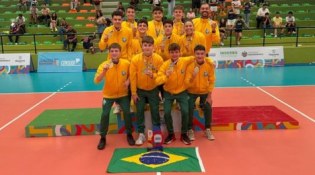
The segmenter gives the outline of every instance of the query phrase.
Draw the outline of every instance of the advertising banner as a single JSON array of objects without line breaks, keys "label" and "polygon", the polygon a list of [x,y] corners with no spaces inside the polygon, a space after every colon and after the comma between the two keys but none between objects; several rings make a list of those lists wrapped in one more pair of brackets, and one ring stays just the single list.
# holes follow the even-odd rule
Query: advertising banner
[{"label": "advertising banner", "polygon": [[29,73],[30,69],[30,53],[19,53],[15,54],[0,54],[0,75],[5,74],[24,74]]},{"label": "advertising banner", "polygon": [[217,68],[244,68],[253,67],[251,68],[260,67],[271,67],[284,66],[284,52],[282,46],[277,46],[275,47],[249,47],[227,48],[212,48],[209,55],[215,62]]},{"label": "advertising banner", "polygon": [[81,52],[41,52],[39,53],[38,54],[38,72],[82,72],[83,62],[83,53]]}]

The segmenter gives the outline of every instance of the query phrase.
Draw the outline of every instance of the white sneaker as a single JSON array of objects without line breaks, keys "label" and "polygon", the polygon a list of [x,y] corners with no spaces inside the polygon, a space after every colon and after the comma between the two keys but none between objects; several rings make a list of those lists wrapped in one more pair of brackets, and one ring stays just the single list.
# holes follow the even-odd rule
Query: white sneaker
[{"label": "white sneaker", "polygon": [[222,42],[219,43],[221,44],[219,45],[224,46],[224,43]]},{"label": "white sneaker", "polygon": [[237,45],[240,45],[240,41],[239,42],[238,40]]},{"label": "white sneaker", "polygon": [[211,132],[211,130],[209,128],[205,130],[205,134],[208,140],[212,141],[216,139],[215,138]]},{"label": "white sneaker", "polygon": [[191,128],[190,130],[188,130],[187,134],[190,140],[190,141],[194,141],[195,139],[194,132]]},{"label": "white sneaker", "polygon": [[114,108],[113,113],[116,114],[120,113],[121,109],[120,105],[117,104],[116,106],[115,104]]},{"label": "white sneaker", "polygon": [[146,140],[145,135],[143,133],[139,133],[139,135],[138,139],[137,139],[135,144],[139,146],[142,145],[143,145],[143,144]]},{"label": "white sneaker", "polygon": [[277,36],[278,35],[274,35],[275,39]]}]

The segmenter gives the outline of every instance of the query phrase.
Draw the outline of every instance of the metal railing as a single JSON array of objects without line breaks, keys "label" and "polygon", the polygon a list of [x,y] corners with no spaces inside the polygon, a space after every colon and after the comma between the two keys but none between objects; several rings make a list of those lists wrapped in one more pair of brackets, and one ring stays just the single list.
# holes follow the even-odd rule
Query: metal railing
[{"label": "metal railing", "polygon": [[[302,44],[315,44],[315,27],[295,27],[296,33],[290,36],[286,35],[281,36],[281,35],[276,38],[272,37],[271,33],[273,32],[274,28],[262,29],[244,29],[242,33],[243,33],[244,38],[251,32],[255,31],[256,35],[250,34],[253,36],[260,36],[259,38],[253,39],[248,38],[248,39],[242,39],[240,46],[232,42],[236,40],[235,39],[234,30],[226,30],[226,33],[228,41],[225,41],[225,47],[231,47],[254,46],[264,46],[281,45],[285,46],[288,45],[298,47]],[[22,51],[36,53],[39,51],[60,50],[61,52],[63,49],[63,43],[62,41],[57,44],[52,42],[52,44],[56,45],[61,47],[49,47],[45,47],[45,44],[38,44],[39,37],[47,36],[51,36],[52,40],[57,40],[53,37],[61,37],[60,34],[53,33],[51,34],[27,34],[19,35],[21,40],[23,41],[23,37],[30,36],[33,40],[28,39],[28,42],[23,44],[23,42],[19,43],[19,46],[23,45],[27,45],[27,48],[19,47],[13,47],[16,46],[12,44],[10,45],[4,43],[9,34],[0,34],[1,53],[18,52]],[[79,47],[75,50],[83,50],[81,46],[79,46],[82,42],[80,41],[86,36],[92,35],[95,33],[88,33],[77,33],[78,42],[77,42]],[[98,33],[97,36],[98,39]]]}]

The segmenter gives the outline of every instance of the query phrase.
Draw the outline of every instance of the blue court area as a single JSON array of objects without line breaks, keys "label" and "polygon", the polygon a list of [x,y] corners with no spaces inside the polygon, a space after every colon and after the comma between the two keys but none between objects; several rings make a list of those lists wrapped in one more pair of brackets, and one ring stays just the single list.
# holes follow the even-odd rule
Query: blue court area
[{"label": "blue court area", "polygon": [[[303,85],[315,85],[315,66],[287,66],[283,67],[257,68],[231,69],[216,69],[216,75],[217,79],[216,83],[216,87],[242,87],[253,86],[245,81],[247,80],[257,86],[280,86]],[[22,74],[0,75],[0,93],[20,93],[43,92],[54,92],[58,91],[62,92],[77,91],[94,91],[102,89],[102,84],[96,85],[94,84],[93,80],[95,73],[94,71],[87,71],[89,72],[71,73],[38,73]]]}]

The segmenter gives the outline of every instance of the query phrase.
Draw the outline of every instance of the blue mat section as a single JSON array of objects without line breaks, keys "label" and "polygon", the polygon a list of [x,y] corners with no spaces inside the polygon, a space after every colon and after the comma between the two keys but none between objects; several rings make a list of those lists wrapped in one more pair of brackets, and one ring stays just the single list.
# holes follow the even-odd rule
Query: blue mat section
[{"label": "blue mat section", "polygon": [[[59,90],[64,92],[71,91],[94,91],[102,89],[103,84],[95,85],[93,81],[95,72],[82,72],[78,73],[40,73],[20,74],[0,75],[0,93],[18,93],[41,92],[55,92]],[[216,87],[245,87],[252,86],[243,80],[244,78],[258,86],[277,86],[300,85],[315,85],[315,66],[287,66],[285,67],[257,68],[253,69],[216,69],[216,75],[217,79],[216,83]]]}]

